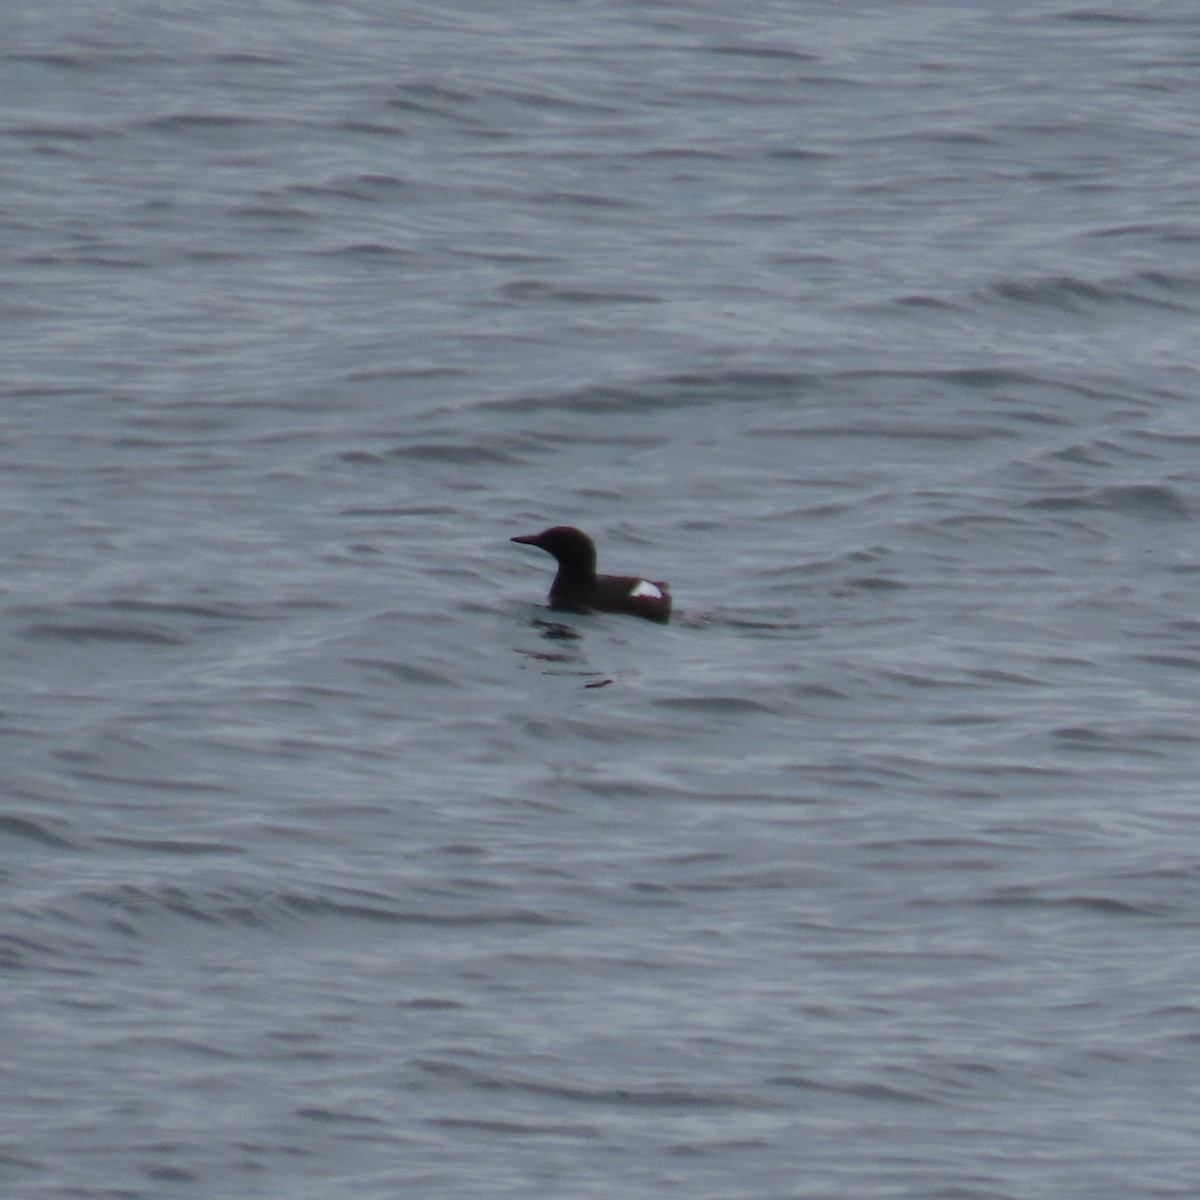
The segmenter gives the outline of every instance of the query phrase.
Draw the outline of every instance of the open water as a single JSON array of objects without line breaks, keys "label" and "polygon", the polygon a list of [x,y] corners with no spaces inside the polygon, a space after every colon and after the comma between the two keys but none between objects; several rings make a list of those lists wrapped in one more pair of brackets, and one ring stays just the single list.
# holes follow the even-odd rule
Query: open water
[{"label": "open water", "polygon": [[[1200,1187],[1200,165],[1200,13],[1193,0],[819,0],[738,5],[717,1],[8,0],[0,43],[0,779],[0,1192],[7,1200],[685,1197],[689,1200],[1120,1200],[1196,1196]],[[557,522],[581,525],[599,541],[602,569],[671,580],[678,618],[666,628],[620,616],[550,618],[550,559],[507,539]]]}]

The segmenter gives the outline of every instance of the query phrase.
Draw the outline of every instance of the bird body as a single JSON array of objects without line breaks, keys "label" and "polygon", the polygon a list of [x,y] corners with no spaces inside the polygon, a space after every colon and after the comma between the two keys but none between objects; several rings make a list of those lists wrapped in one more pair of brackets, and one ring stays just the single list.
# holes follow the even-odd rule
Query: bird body
[{"label": "bird body", "polygon": [[662,623],[669,621],[671,598],[667,583],[634,576],[599,575],[596,571],[596,549],[590,537],[577,528],[557,525],[538,534],[513,537],[512,541],[539,547],[554,557],[558,563],[558,570],[549,592],[549,603],[552,608],[578,612],[596,611],[626,613]]}]

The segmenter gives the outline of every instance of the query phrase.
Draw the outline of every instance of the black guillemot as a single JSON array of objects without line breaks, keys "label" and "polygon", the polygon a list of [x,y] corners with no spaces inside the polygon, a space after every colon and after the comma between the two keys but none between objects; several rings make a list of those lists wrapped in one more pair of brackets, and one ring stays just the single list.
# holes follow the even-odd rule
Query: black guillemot
[{"label": "black guillemot", "polygon": [[558,570],[549,592],[550,608],[579,612],[596,611],[626,613],[663,623],[670,619],[671,599],[667,583],[629,576],[597,575],[596,570],[596,548],[590,537],[576,527],[556,526],[537,534],[513,537],[513,542],[537,546],[553,556],[558,561]]}]

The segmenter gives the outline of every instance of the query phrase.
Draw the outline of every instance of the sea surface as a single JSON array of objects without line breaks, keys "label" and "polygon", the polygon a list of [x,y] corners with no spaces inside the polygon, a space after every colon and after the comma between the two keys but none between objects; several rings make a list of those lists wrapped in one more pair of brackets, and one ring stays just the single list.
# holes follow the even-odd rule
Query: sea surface
[{"label": "sea surface", "polygon": [[[1200,1195],[1200,10],[1193,0],[763,0],[439,0],[7,0],[0,47],[0,1190],[4,1200],[531,1200],[1136,1200]],[[509,539],[556,523],[586,528],[606,570],[671,581],[674,622],[547,611],[552,560]]]}]

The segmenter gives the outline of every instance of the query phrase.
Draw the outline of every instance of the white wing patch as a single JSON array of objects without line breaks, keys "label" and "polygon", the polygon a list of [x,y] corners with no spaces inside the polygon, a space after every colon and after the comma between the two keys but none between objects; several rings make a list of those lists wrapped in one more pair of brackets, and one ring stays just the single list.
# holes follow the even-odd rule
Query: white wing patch
[{"label": "white wing patch", "polygon": [[663,599],[663,592],[653,584],[645,580],[640,580],[629,593],[629,598],[642,598]]}]

